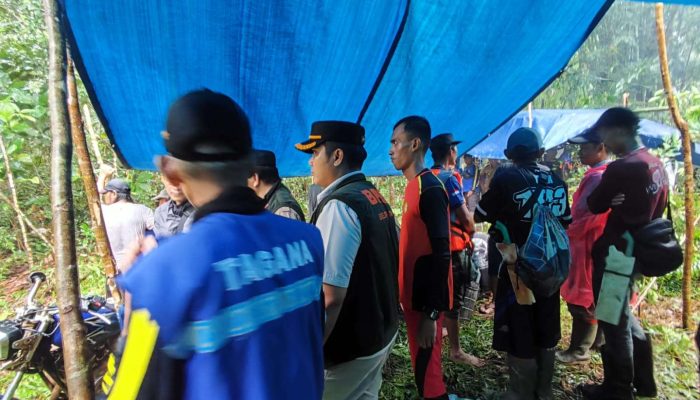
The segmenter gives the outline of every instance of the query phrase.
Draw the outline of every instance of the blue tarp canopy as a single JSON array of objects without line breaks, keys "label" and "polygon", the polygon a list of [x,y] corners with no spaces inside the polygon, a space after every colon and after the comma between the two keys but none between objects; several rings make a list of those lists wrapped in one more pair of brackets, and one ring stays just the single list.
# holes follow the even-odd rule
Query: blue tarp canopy
[{"label": "blue tarp canopy", "polygon": [[259,0],[128,0],[112,1],[62,0],[68,20],[68,34],[76,64],[102,122],[122,161],[136,169],[153,169],[152,156],[164,153],[160,135],[169,103],[188,91],[205,87],[228,94],[242,105],[252,121],[255,147],[276,151],[280,172],[285,176],[308,175],[307,156],[293,149],[293,144],[304,139],[313,120],[337,119],[361,122],[366,127],[368,158],[364,170],[372,176],[394,173],[387,155],[389,138],[394,122],[407,114],[421,114],[430,120],[436,133],[451,131],[469,148],[495,129],[556,78],[611,4],[613,0],[484,0],[462,1],[432,0],[307,0],[285,1]]},{"label": "blue tarp canopy", "polygon": [[[532,111],[532,122],[530,126],[530,115],[527,111],[520,112],[500,127],[480,143],[465,152],[477,158],[486,158],[505,159],[503,152],[506,146],[507,140],[511,133],[521,127],[531,127],[536,130],[542,135],[544,148],[548,150],[557,147],[571,138],[581,133],[596,122],[604,110],[586,109],[571,110],[567,109],[540,109]],[[654,148],[661,146],[664,140],[672,136],[679,137],[680,133],[677,129],[648,119],[641,119],[638,131],[643,142],[647,147]],[[697,144],[695,144],[693,158],[695,165],[700,164],[700,153]]]},{"label": "blue tarp canopy", "polygon": [[659,2],[671,4],[686,5],[700,5],[700,0],[666,0],[662,1],[656,0],[631,0],[634,1],[638,2],[655,3],[659,3]]}]

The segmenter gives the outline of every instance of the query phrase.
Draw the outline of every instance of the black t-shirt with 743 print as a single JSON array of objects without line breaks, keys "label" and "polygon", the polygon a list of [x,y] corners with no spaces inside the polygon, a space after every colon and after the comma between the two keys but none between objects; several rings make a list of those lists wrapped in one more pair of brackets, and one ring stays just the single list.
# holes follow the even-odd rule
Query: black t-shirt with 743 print
[{"label": "black t-shirt with 743 print", "polygon": [[[548,167],[533,162],[529,164],[517,166],[502,167],[497,170],[491,182],[489,190],[482,197],[475,211],[475,218],[480,221],[494,222],[499,221],[506,226],[512,242],[520,246],[524,244],[528,236],[532,221],[532,210],[527,211],[521,219],[521,208],[525,206],[537,188],[537,176],[541,175],[546,176],[547,183],[540,193],[538,201],[539,204],[548,204],[553,213],[565,227],[571,222],[571,212],[568,200],[568,190],[564,181],[555,174],[551,173]],[[504,238],[496,238],[496,242],[501,242]]]}]

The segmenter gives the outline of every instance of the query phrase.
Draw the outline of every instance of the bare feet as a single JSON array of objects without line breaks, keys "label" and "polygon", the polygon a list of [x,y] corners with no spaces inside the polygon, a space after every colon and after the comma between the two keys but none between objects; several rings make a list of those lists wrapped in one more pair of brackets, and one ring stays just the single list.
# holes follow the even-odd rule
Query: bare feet
[{"label": "bare feet", "polygon": [[480,306],[478,310],[480,314],[486,315],[490,315],[494,313],[495,305],[495,304],[492,300],[491,302],[485,303]]},{"label": "bare feet", "polygon": [[455,352],[451,350],[450,351],[449,359],[456,363],[468,365],[475,367],[481,367],[485,365],[485,361],[473,355],[464,352],[464,351],[460,349]]}]

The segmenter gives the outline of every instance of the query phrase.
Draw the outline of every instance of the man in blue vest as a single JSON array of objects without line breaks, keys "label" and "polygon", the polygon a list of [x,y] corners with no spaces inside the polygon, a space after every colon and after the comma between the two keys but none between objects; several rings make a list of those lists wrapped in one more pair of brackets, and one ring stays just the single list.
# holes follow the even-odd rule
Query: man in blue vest
[{"label": "man in blue vest", "polygon": [[396,224],[391,208],[375,187],[360,171],[367,154],[364,148],[364,128],[358,124],[340,121],[320,121],[312,124],[309,140],[296,145],[297,149],[309,153],[313,179],[323,190],[318,196],[318,204],[310,220],[320,229],[325,249],[323,284],[326,312],[324,356],[326,369],[324,399],[352,400],[357,399],[377,399],[382,380],[382,368],[389,355],[397,334],[398,323],[398,240]]},{"label": "man in blue vest", "polygon": [[140,259],[118,279],[120,286],[132,295],[132,300],[125,347],[109,399],[321,399],[323,384],[323,310],[320,301],[323,246],[319,231],[313,226],[265,212],[265,202],[245,185],[252,169],[252,142],[248,120],[242,109],[229,97],[206,89],[184,95],[171,106],[164,135],[167,154],[159,159],[159,168],[169,181],[181,188],[187,198],[197,209],[191,231],[168,239]]}]

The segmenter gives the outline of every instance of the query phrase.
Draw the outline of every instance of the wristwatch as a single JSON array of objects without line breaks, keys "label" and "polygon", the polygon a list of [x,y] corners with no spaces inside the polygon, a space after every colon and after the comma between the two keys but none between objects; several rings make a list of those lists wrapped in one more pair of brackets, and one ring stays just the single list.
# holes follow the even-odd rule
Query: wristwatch
[{"label": "wristwatch", "polygon": [[430,320],[435,321],[439,318],[439,311],[435,309],[430,310],[426,311],[426,314]]}]

